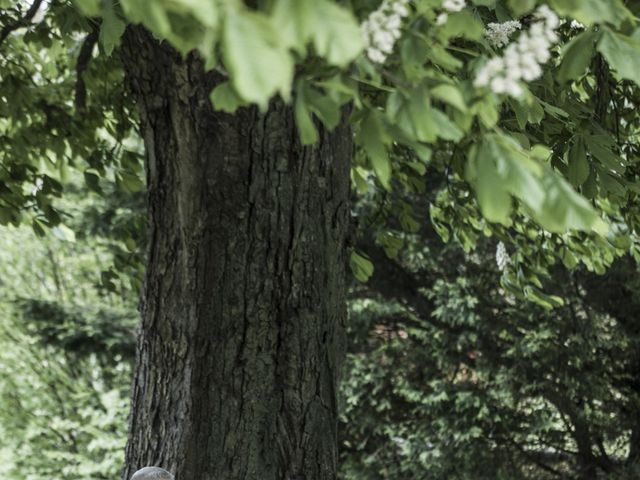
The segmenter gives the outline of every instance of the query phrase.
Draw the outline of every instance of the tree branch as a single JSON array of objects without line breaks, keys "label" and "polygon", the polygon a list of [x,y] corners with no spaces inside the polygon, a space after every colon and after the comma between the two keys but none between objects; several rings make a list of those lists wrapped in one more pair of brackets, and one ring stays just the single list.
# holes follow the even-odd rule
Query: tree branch
[{"label": "tree branch", "polygon": [[435,308],[434,303],[420,292],[420,288],[428,287],[433,283],[432,279],[419,279],[405,269],[397,262],[387,256],[383,249],[377,246],[371,241],[361,240],[356,247],[368,256],[374,265],[374,272],[367,282],[367,288],[388,299],[393,299],[401,303],[425,321],[437,328],[453,334],[458,334],[465,332],[463,328],[445,323],[431,315]]},{"label": "tree branch", "polygon": [[29,24],[39,9],[43,1],[44,0],[34,0],[34,1],[23,17],[22,17],[11,23],[5,26],[0,32],[0,46],[12,32]]},{"label": "tree branch", "polygon": [[85,37],[76,64],[76,74],[75,99],[74,101],[76,110],[81,110],[85,108],[86,104],[86,85],[84,81],[83,75],[91,60],[93,51],[99,37],[99,32],[98,23],[92,23],[92,31]]}]

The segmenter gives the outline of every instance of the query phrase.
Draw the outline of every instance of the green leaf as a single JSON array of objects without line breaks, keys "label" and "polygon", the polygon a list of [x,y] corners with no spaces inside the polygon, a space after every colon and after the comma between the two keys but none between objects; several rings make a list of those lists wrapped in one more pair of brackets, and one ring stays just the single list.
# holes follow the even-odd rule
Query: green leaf
[{"label": "green leaf", "polygon": [[455,71],[462,67],[463,62],[445,50],[445,48],[440,45],[435,44],[430,46],[424,53],[433,63],[440,66],[449,71]]},{"label": "green leaf", "polygon": [[625,6],[621,0],[551,0],[550,4],[559,14],[573,18],[586,25],[610,23],[618,28],[625,20],[631,20],[635,17]]},{"label": "green leaf", "polygon": [[4,206],[0,206],[0,225],[8,225],[14,218],[15,210],[12,208]]},{"label": "green leaf", "polygon": [[590,174],[586,181],[582,184],[581,191],[582,195],[588,199],[594,199],[598,193],[598,185],[597,174],[594,168],[590,173]]},{"label": "green leaf", "polygon": [[91,169],[84,170],[84,176],[85,182],[88,188],[93,191],[97,193],[103,193],[100,185],[100,179],[98,175],[95,170]]},{"label": "green leaf", "polygon": [[358,281],[363,282],[367,282],[373,273],[374,269],[373,263],[367,258],[363,254],[353,251],[350,256],[350,267],[354,275]]},{"label": "green leaf", "polygon": [[314,13],[313,2],[306,0],[277,0],[273,8],[272,17],[278,28],[279,33],[286,45],[302,55],[306,55],[306,47],[311,37],[311,32],[314,27]]},{"label": "green leaf", "polygon": [[123,9],[128,19],[132,22],[136,22],[143,23],[146,27],[160,38],[167,38],[171,33],[171,25],[166,11],[164,5],[156,1],[150,2],[146,0],[120,0]]},{"label": "green leaf", "polygon": [[443,211],[439,208],[432,204],[430,207],[430,217],[432,225],[444,243],[448,243],[450,238],[450,234],[449,230],[440,220],[443,216]]},{"label": "green leaf", "polygon": [[53,235],[61,240],[66,241],[71,243],[75,243],[76,239],[75,232],[68,227],[63,224],[58,224],[60,225],[55,226],[52,230]]},{"label": "green leaf", "polygon": [[293,60],[287,48],[280,40],[276,30],[271,22],[262,15],[242,9],[236,9],[228,7],[225,18],[222,39],[222,55],[226,66],[230,72],[233,88],[243,100],[258,104],[262,110],[265,110],[272,95],[280,93],[285,100],[289,99],[293,74]]},{"label": "green leaf", "polygon": [[539,124],[544,117],[545,111],[540,101],[534,96],[530,96],[527,100],[528,114],[528,122],[535,124]]},{"label": "green leaf", "polygon": [[625,198],[627,191],[619,180],[608,172],[600,171],[599,178],[602,189],[610,194],[620,198]]},{"label": "green leaf", "polygon": [[529,110],[524,102],[519,101],[515,99],[509,99],[508,102],[515,114],[518,125],[521,130],[525,128],[529,120]]},{"label": "green leaf", "polygon": [[302,82],[297,85],[301,88],[305,100],[311,110],[325,125],[330,130],[332,130],[340,123],[341,117],[340,105],[330,97],[313,88],[306,82]]},{"label": "green leaf", "polygon": [[294,113],[302,144],[307,145],[313,144],[317,142],[319,137],[318,132],[313,122],[310,111],[302,95],[297,95],[295,99]]},{"label": "green leaf", "polygon": [[562,55],[562,62],[559,68],[557,76],[558,80],[562,83],[576,79],[583,75],[590,65],[594,50],[594,46],[599,37],[599,33],[590,30],[582,33],[575,37],[564,47]]},{"label": "green leaf", "polygon": [[203,25],[207,27],[213,28],[217,27],[219,15],[218,9],[215,1],[189,0],[172,0],[169,2],[163,2],[171,12],[190,16],[197,20]]},{"label": "green leaf", "polygon": [[543,107],[542,116],[543,118],[545,112],[554,117],[558,119],[565,119],[571,116],[564,110],[548,103],[543,101],[536,97],[537,102]]},{"label": "green leaf", "polygon": [[123,171],[116,173],[116,184],[121,191],[132,193],[138,192],[144,189],[144,182],[136,175],[130,172]]},{"label": "green leaf", "polygon": [[359,26],[352,14],[346,9],[327,0],[277,0],[274,6],[272,16],[280,34],[288,46],[301,54],[306,54],[306,46],[310,41],[318,54],[334,65],[345,66],[357,57],[363,48],[362,36]]},{"label": "green leaf", "polygon": [[589,176],[590,170],[589,164],[586,153],[585,142],[582,136],[578,136],[571,147],[568,154],[568,163],[569,161],[567,176],[572,185],[577,187],[582,185],[586,181]]},{"label": "green leaf", "polygon": [[332,98],[323,94],[317,90],[312,88],[308,82],[303,79],[299,79],[296,84],[295,114],[302,141],[304,145],[315,143],[318,139],[318,134],[311,115],[313,113],[323,122],[327,129],[332,130],[340,123],[341,117],[340,105]]},{"label": "green leaf", "polygon": [[547,309],[552,309],[564,305],[564,300],[560,297],[553,295],[549,295],[544,293],[537,288],[530,285],[528,285],[523,288],[526,297],[530,300]]},{"label": "green leaf", "polygon": [[578,262],[576,257],[570,249],[566,247],[562,247],[560,250],[560,257],[562,261],[566,268],[571,269],[575,268]]},{"label": "green leaf", "polygon": [[32,228],[34,232],[37,236],[41,238],[45,236],[46,236],[46,224],[41,220],[35,217],[32,221]]},{"label": "green leaf", "polygon": [[504,189],[519,199],[530,208],[538,211],[543,205],[545,194],[540,182],[540,178],[542,174],[542,167],[534,160],[527,156],[517,142],[504,135],[496,135],[487,138],[484,147],[490,156],[494,159],[502,179]]},{"label": "green leaf", "polygon": [[46,205],[43,209],[45,218],[46,218],[49,227],[55,226],[61,223],[61,219],[60,214],[55,208],[50,205]]},{"label": "green leaf", "polygon": [[369,188],[369,185],[367,181],[368,173],[364,168],[359,166],[356,166],[351,168],[351,177],[352,181],[356,187],[358,193],[363,194],[367,192]]},{"label": "green leaf", "polygon": [[87,16],[92,17],[98,17],[101,13],[100,0],[74,0],[74,2],[82,13]]},{"label": "green leaf", "polygon": [[626,163],[624,159],[612,151],[616,143],[614,139],[607,135],[587,135],[585,139],[588,151],[595,158],[607,169],[619,174],[624,174],[626,170]]},{"label": "green leaf", "polygon": [[532,146],[529,153],[530,157],[539,161],[543,162],[547,162],[550,158],[552,154],[551,150],[547,146],[539,144],[535,144],[537,145]]},{"label": "green leaf", "polygon": [[594,231],[601,234],[605,234],[608,228],[588,201],[574,190],[566,180],[549,168],[543,178],[543,184],[546,195],[544,205],[534,215],[539,224],[551,232],[562,233],[572,229],[586,231]]},{"label": "green leaf", "polygon": [[461,140],[465,133],[453,123],[446,114],[435,108],[432,108],[427,111],[437,129],[437,135],[443,139],[456,142]]},{"label": "green leaf", "polygon": [[396,258],[398,255],[404,244],[403,239],[391,233],[391,232],[386,231],[379,234],[377,238],[378,243],[382,246],[384,250],[386,255],[390,258]]},{"label": "green leaf", "polygon": [[419,80],[423,78],[424,72],[424,64],[428,57],[429,46],[423,37],[416,36],[406,36],[400,43],[400,54],[402,61],[402,70],[408,79],[412,79]]},{"label": "green leaf", "polygon": [[472,40],[478,40],[481,38],[485,28],[479,18],[467,10],[464,10],[456,13],[449,14],[446,22],[442,29],[443,34],[447,37],[463,37]]},{"label": "green leaf", "polygon": [[453,85],[447,84],[441,84],[429,90],[432,96],[449,104],[463,112],[467,110],[467,106],[463,96],[459,89]]},{"label": "green leaf", "polygon": [[434,142],[437,138],[439,128],[436,122],[436,118],[432,113],[433,109],[430,104],[428,94],[424,88],[420,87],[409,92],[407,96],[401,92],[397,91],[389,95],[387,103],[387,115],[390,121],[401,129],[411,140],[415,140],[423,142]]},{"label": "green leaf", "polygon": [[605,29],[599,42],[597,48],[603,55],[611,67],[616,70],[618,74],[621,78],[633,81],[640,86],[640,41],[630,37],[625,36],[607,29]]},{"label": "green leaf", "polygon": [[116,47],[120,44],[120,40],[126,28],[126,24],[117,16],[115,11],[111,2],[104,2],[103,19],[101,24],[99,38],[100,44],[104,50],[106,55],[110,55],[114,49]]},{"label": "green leaf", "polygon": [[534,9],[536,5],[536,0],[508,0],[508,5],[515,17],[520,17]]},{"label": "green leaf", "polygon": [[499,119],[499,113],[496,105],[491,96],[485,96],[480,100],[473,104],[471,111],[477,115],[480,121],[486,128],[490,129],[495,126]]},{"label": "green leaf", "polygon": [[313,21],[315,28],[312,32],[313,44],[317,52],[333,65],[345,66],[358,56],[363,48],[362,34],[358,23],[349,11],[327,0],[306,0],[314,3],[315,8]]},{"label": "green leaf", "polygon": [[512,207],[510,195],[504,187],[503,181],[497,171],[494,159],[487,148],[480,147],[476,152],[472,161],[473,165],[468,170],[468,175],[474,185],[480,208],[483,215],[488,221],[507,224]]},{"label": "green leaf", "polygon": [[547,194],[542,177],[544,169],[538,162],[535,155],[526,153],[515,140],[505,135],[488,135],[478,148],[473,148],[469,155],[471,159],[468,166],[466,176],[476,189],[479,205],[484,216],[491,221],[507,224],[511,210],[511,195],[517,198],[535,214],[543,213],[545,208],[550,208],[547,204]]},{"label": "green leaf", "polygon": [[213,45],[212,37],[208,37],[212,44],[205,48],[202,44],[205,37],[205,32],[211,34],[214,30],[210,28],[208,30],[189,14],[177,14],[170,11],[168,17],[170,24],[170,30],[166,33],[165,38],[184,56],[194,49],[201,47],[201,51],[207,59],[207,63],[211,61],[211,57],[215,56],[212,51]]},{"label": "green leaf", "polygon": [[185,55],[192,50],[197,48],[206,60],[206,69],[214,68],[215,64],[215,43],[218,38],[220,21],[221,17],[217,2],[213,1],[187,0],[156,1],[138,0],[120,0],[123,10],[130,21],[136,23],[142,23],[159,38],[168,40],[179,52]]},{"label": "green leaf", "polygon": [[241,99],[230,84],[228,81],[217,86],[210,94],[210,99],[215,109],[230,113],[234,113],[239,107],[247,105],[247,103]]},{"label": "green leaf", "polygon": [[380,118],[374,112],[370,112],[361,124],[358,134],[358,139],[365,151],[369,159],[378,179],[385,189],[390,189],[391,168],[391,164],[388,152],[385,145],[386,135]]}]

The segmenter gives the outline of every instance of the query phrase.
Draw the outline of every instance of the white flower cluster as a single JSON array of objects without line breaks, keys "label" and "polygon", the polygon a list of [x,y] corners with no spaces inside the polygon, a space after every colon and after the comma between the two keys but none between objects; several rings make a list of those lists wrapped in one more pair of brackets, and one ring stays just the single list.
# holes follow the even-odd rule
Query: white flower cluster
[{"label": "white flower cluster", "polygon": [[570,23],[570,28],[575,30],[584,29],[585,29],[585,25],[581,23],[576,20],[572,20]]},{"label": "white flower cluster", "polygon": [[442,4],[442,8],[447,11],[450,12],[458,12],[465,8],[466,4],[466,0],[444,0]]},{"label": "white flower cluster", "polygon": [[559,40],[555,30],[561,24],[558,17],[547,5],[542,5],[535,11],[535,18],[539,19],[530,28],[528,32],[523,32],[519,37],[516,43],[509,44],[502,57],[494,57],[480,70],[474,82],[475,87],[490,87],[493,92],[499,94],[504,94],[514,97],[519,97],[524,93],[519,81],[533,81],[542,75],[541,65],[547,62],[551,57],[550,48]]},{"label": "white flower cluster", "polygon": [[448,14],[447,12],[452,13],[460,11],[466,7],[466,0],[443,0],[442,7],[446,12],[440,13],[436,19],[436,25],[443,25],[447,22],[448,18]]},{"label": "white flower cluster", "polygon": [[369,59],[376,63],[384,63],[388,55],[392,53],[395,43],[401,37],[401,28],[403,19],[409,15],[408,0],[384,0],[377,10],[371,13],[367,19],[361,26],[364,41],[367,46],[366,53]]},{"label": "white flower cluster", "polygon": [[511,35],[517,30],[521,29],[522,26],[520,22],[516,20],[512,20],[501,23],[489,23],[484,34],[490,44],[496,48],[500,48],[508,44]]},{"label": "white flower cluster", "polygon": [[500,271],[504,271],[511,260],[509,255],[506,250],[505,244],[501,241],[497,244],[496,251],[496,263]]}]

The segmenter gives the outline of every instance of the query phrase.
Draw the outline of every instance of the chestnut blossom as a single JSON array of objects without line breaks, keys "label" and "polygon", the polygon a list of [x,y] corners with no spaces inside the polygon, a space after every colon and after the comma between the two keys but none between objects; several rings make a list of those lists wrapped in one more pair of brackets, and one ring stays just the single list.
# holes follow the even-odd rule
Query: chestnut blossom
[{"label": "chestnut blossom", "polygon": [[496,263],[500,271],[504,271],[511,260],[509,255],[506,250],[505,244],[501,241],[497,244],[495,258],[496,256]]},{"label": "chestnut blossom", "polygon": [[510,36],[517,30],[521,29],[522,26],[520,22],[515,20],[499,23],[489,23],[484,34],[488,41],[493,47],[498,48],[503,47],[509,43]]},{"label": "chestnut blossom", "polygon": [[466,4],[466,0],[444,0],[442,4],[442,8],[447,11],[450,12],[458,12],[465,8]]},{"label": "chestnut blossom", "polygon": [[[516,98],[522,96],[524,91],[521,84],[522,81],[529,82],[539,78],[542,74],[542,64],[546,63],[551,57],[550,48],[559,40],[555,31],[561,23],[558,17],[547,5],[542,5],[535,11],[534,16],[537,20],[527,32],[523,32],[515,43],[511,43],[506,47],[502,56],[493,58],[478,72],[474,82],[475,87],[489,87],[495,94],[504,94]],[[497,43],[493,46],[502,46],[506,44],[504,40],[507,30],[511,30],[510,34],[517,29],[515,20],[509,27],[491,27],[485,34],[491,43],[492,39]]]},{"label": "chestnut blossom", "polygon": [[448,18],[448,14],[446,13],[441,13],[437,16],[436,21],[436,25],[441,26],[445,24],[447,22]]},{"label": "chestnut blossom", "polygon": [[361,28],[364,41],[366,46],[366,55],[373,63],[384,63],[388,55],[392,53],[396,42],[401,37],[401,29],[403,21],[409,14],[408,0],[384,0],[377,10],[371,13],[367,19],[362,23]]}]

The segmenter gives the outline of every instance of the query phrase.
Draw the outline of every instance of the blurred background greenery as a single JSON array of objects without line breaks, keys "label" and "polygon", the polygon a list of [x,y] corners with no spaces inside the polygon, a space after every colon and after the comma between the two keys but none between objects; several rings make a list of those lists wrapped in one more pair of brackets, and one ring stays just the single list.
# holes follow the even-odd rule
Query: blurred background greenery
[{"label": "blurred background greenery", "polygon": [[[55,227],[40,238],[28,227],[3,227],[0,240],[0,477],[12,479],[119,479],[126,436],[131,370],[135,352],[136,305],[140,271],[139,252],[128,250],[126,239],[132,238],[128,233],[142,226],[137,211],[141,210],[140,195],[108,192],[101,196],[74,190],[75,184],[70,182],[66,189],[71,194],[59,204],[71,228],[63,226]],[[114,271],[117,265],[123,269],[118,276]]]}]

